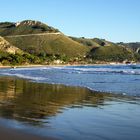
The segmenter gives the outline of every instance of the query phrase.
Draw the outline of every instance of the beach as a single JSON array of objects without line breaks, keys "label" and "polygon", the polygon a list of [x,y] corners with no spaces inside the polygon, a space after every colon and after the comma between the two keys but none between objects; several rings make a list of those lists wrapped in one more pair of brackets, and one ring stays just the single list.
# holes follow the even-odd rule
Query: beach
[{"label": "beach", "polygon": [[7,128],[0,126],[0,139],[5,140],[56,140],[52,138],[43,137],[30,134],[29,134],[12,129],[8,128]]},{"label": "beach", "polygon": [[140,78],[139,75],[139,66],[115,65],[116,66],[100,65],[94,66],[69,66],[61,67],[51,66],[18,68],[14,69],[8,68],[0,70],[0,137],[4,140],[16,140],[21,139],[39,140],[50,139],[75,140],[79,139],[84,140],[90,140],[94,139],[99,140],[111,139],[116,140],[125,139],[130,140],[134,139],[139,140],[140,136],[139,132],[140,128],[140,118],[139,120],[140,113],[139,106],[140,108],[139,83]]},{"label": "beach", "polygon": [[[32,68],[37,67],[56,67],[54,66],[58,67],[71,66],[84,66],[82,65],[88,66],[92,66],[99,65],[97,66],[104,65],[125,65],[125,63],[117,62],[98,62],[94,64],[86,63],[85,64],[79,63],[73,63],[59,64],[54,64],[56,63],[52,64],[35,64],[21,65],[12,65],[14,66],[10,65],[0,65],[0,68],[31,68],[34,67]],[[140,64],[138,63],[131,63],[134,64]]]}]

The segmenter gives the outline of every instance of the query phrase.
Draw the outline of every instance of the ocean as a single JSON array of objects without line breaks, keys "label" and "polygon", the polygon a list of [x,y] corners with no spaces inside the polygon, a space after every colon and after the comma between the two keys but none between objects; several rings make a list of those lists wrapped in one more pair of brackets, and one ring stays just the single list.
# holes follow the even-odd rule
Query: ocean
[{"label": "ocean", "polygon": [[26,68],[8,69],[4,69],[0,70],[0,75],[11,76],[27,79],[36,82],[41,83],[60,84],[74,86],[85,87],[95,91],[107,92],[117,94],[121,94],[135,96],[140,96],[140,85],[139,87],[140,81],[140,65],[96,65],[92,66],[74,66],[54,67],[46,67]]},{"label": "ocean", "polygon": [[0,69],[0,125],[5,125],[8,127],[43,136],[52,136],[60,139],[75,140],[79,139],[88,140],[125,140],[123,139],[132,140],[132,139],[139,140],[140,138],[140,97],[140,65],[136,64],[137,65],[104,65],[82,66],[65,66],[59,67],[55,66],[46,66],[30,68],[16,68]]}]

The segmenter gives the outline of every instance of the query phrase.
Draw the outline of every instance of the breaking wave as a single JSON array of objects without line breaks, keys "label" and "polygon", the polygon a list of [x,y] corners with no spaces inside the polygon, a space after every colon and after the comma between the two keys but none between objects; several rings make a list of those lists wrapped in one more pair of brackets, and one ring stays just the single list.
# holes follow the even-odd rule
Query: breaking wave
[{"label": "breaking wave", "polygon": [[36,81],[42,81],[47,80],[47,78],[41,77],[28,76],[24,74],[17,74],[5,73],[1,73],[2,75],[9,76],[13,76],[25,79]]},{"label": "breaking wave", "polygon": [[8,76],[12,76],[27,79],[32,81],[39,82],[53,84],[60,84],[72,86],[77,86],[84,87],[88,88],[92,90],[107,92],[116,93],[123,93],[131,95],[140,95],[140,85],[139,87],[140,79],[140,65],[95,65],[93,66],[73,66],[53,67],[46,67],[26,68],[6,69],[0,69],[0,75]]}]

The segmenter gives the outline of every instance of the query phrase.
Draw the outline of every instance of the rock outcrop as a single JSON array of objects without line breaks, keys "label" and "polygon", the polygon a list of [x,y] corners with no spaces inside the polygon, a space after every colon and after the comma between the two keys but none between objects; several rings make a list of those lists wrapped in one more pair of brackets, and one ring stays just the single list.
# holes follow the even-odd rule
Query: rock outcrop
[{"label": "rock outcrop", "polygon": [[12,54],[16,54],[17,53],[22,54],[23,52],[23,51],[16,47],[12,45],[2,37],[0,35],[0,51],[5,52]]}]

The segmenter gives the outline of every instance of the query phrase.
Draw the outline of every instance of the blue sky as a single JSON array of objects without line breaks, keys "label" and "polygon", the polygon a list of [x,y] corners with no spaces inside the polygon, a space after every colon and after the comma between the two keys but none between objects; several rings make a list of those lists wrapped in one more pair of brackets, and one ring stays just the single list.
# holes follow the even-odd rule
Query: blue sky
[{"label": "blue sky", "polygon": [[64,34],[73,36],[82,37],[84,36],[90,38],[97,37],[106,39],[111,41],[118,42],[122,41],[125,42],[133,42],[140,41],[140,0],[0,0],[0,22],[7,21],[14,21],[14,22],[23,20],[28,19],[39,20],[57,28],[63,32]]}]

